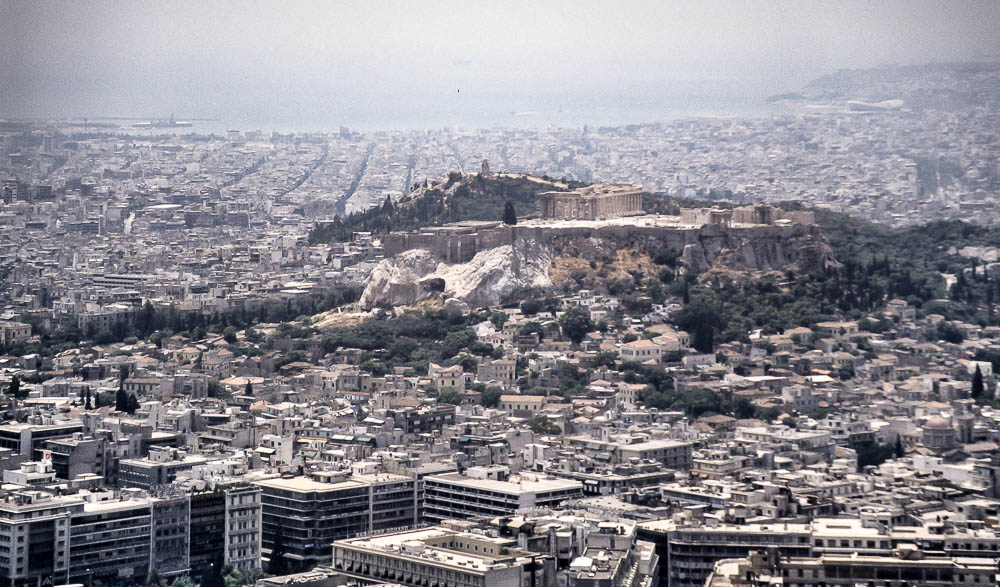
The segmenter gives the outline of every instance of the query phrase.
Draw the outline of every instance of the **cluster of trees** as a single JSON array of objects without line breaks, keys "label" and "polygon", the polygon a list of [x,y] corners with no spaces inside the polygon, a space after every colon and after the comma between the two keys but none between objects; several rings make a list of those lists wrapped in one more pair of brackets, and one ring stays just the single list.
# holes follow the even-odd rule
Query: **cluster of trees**
[{"label": "cluster of trees", "polygon": [[[689,300],[676,319],[676,325],[692,334],[692,346],[701,352],[711,353],[718,343],[738,340],[747,342],[750,331],[760,329],[766,335],[777,334],[798,326],[812,327],[818,322],[845,317],[859,320],[863,328],[874,331],[884,330],[890,324],[886,321],[865,319],[868,313],[878,311],[888,300],[901,297],[923,311],[940,313],[951,319],[969,318],[969,308],[953,304],[939,304],[931,301],[945,294],[940,275],[916,272],[906,260],[889,261],[884,257],[866,262],[846,259],[840,267],[808,274],[787,273],[782,280],[771,278],[741,281],[717,279],[687,285],[689,280],[678,280],[684,284],[681,294]],[[937,338],[953,342],[962,342],[962,333],[946,321],[938,327]],[[984,310],[982,324],[993,322]]]},{"label": "cluster of trees", "polygon": [[115,395],[115,410],[133,415],[140,406],[137,397],[133,394],[127,393],[124,388],[124,384],[128,376],[128,368],[123,366],[120,372],[119,379],[119,387]]},{"label": "cluster of trees", "polygon": [[[481,383],[477,383],[470,389],[479,393],[479,404],[485,407],[497,407],[500,402],[500,398],[503,393],[502,388],[495,386],[487,386]],[[447,388],[440,391],[438,395],[438,402],[453,405],[458,405],[462,403],[462,394],[454,389]]]},{"label": "cluster of trees", "polygon": [[639,393],[638,398],[645,406],[662,410],[678,410],[693,418],[727,412],[720,397],[713,391],[706,389],[693,389],[679,392],[675,389],[673,377],[666,372],[661,365],[647,365],[634,361],[625,361],[619,366],[627,383],[645,384],[645,388]]},{"label": "cluster of trees", "polygon": [[534,416],[528,423],[529,428],[536,434],[557,435],[562,434],[562,429],[551,421],[547,416]]},{"label": "cluster of trees", "polygon": [[856,447],[857,457],[857,468],[859,472],[869,466],[877,466],[894,457],[899,457],[902,450],[901,444],[896,444],[872,442],[860,445]]},{"label": "cluster of trees", "polygon": [[[146,583],[151,587],[241,587],[254,584],[262,578],[279,575],[279,573],[258,571],[254,570],[240,571],[224,564],[223,560],[220,555],[200,578],[199,583],[189,576],[181,576],[168,583],[162,579],[156,569],[151,569]],[[280,573],[280,575],[288,574],[288,571]],[[99,583],[95,581],[95,586]]]},{"label": "cluster of trees", "polygon": [[[787,272],[783,277],[740,281],[717,279],[699,281],[689,274],[675,280],[678,264],[677,253],[666,249],[654,255],[653,262],[662,267],[654,280],[640,276],[631,290],[656,303],[667,294],[681,297],[687,306],[677,319],[678,325],[691,333],[693,346],[701,352],[712,352],[717,343],[746,339],[751,330],[762,329],[765,334],[775,334],[796,326],[812,327],[817,322],[839,318],[861,319],[882,307],[889,299],[902,298],[923,312],[943,314],[948,320],[970,321],[981,325],[1000,324],[994,305],[1000,300],[1000,282],[975,261],[950,252],[971,245],[1000,247],[1000,232],[958,221],[941,221],[915,227],[891,228],[829,211],[817,210],[816,214],[841,265],[810,274]],[[647,196],[644,206],[651,211],[670,212],[677,202],[670,198]],[[944,340],[961,341],[961,332],[946,322],[936,335]],[[887,329],[888,322],[862,320],[871,331]],[[643,310],[627,306],[629,291],[619,292],[628,311]],[[955,275],[955,283],[948,289],[943,274]]]},{"label": "cluster of trees", "polygon": [[487,311],[474,311],[467,314],[449,310],[407,311],[400,316],[390,316],[382,312],[358,325],[333,328],[325,331],[322,343],[325,352],[333,352],[340,348],[360,348],[363,352],[358,361],[359,367],[378,376],[387,373],[396,367],[404,367],[418,374],[426,374],[428,361],[443,364],[461,364],[465,372],[475,372],[480,358],[503,358],[503,348],[480,342],[471,327],[492,318]]},{"label": "cluster of trees", "polygon": [[[823,227],[837,258],[845,265],[844,273],[853,268],[855,274],[871,274],[870,285],[856,278],[859,287],[855,294],[864,295],[877,306],[880,300],[902,298],[928,313],[940,313],[950,320],[963,320],[983,325],[1000,323],[995,310],[995,303],[1000,301],[1000,285],[977,260],[961,256],[955,252],[967,246],[1000,247],[1000,234],[988,227],[970,224],[957,220],[937,221],[918,226],[891,228],[829,211],[816,210],[816,219]],[[955,283],[947,290],[943,274],[954,275]],[[947,297],[948,303],[938,301]]]},{"label": "cluster of trees", "polygon": [[173,306],[157,308],[147,301],[139,310],[132,322],[120,321],[107,330],[101,331],[94,329],[84,332],[73,326],[63,330],[48,330],[37,320],[29,317],[25,320],[32,324],[34,333],[39,335],[41,341],[18,345],[8,350],[10,354],[19,355],[34,353],[48,356],[79,345],[83,341],[105,344],[142,339],[157,343],[161,338],[178,334],[198,340],[211,333],[220,334],[231,344],[236,343],[236,332],[258,323],[286,322],[300,317],[325,311],[355,302],[360,297],[361,289],[354,287],[338,287],[296,303],[264,303],[255,311],[240,309],[209,314],[201,312],[180,312]]}]

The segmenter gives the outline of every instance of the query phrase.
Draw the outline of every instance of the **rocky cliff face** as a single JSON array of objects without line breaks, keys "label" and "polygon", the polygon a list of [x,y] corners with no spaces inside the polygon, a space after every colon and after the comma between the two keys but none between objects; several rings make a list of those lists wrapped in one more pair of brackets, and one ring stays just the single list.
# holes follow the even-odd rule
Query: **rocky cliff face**
[{"label": "rocky cliff face", "polygon": [[719,267],[736,270],[757,271],[785,270],[789,269],[809,273],[837,263],[832,250],[822,234],[810,232],[790,237],[761,230],[757,233],[737,234],[725,232],[720,235],[701,236],[695,242],[684,245],[681,258],[683,264],[693,271],[702,272],[712,268]]},{"label": "rocky cliff face", "polygon": [[680,252],[680,265],[699,273],[715,268],[744,271],[794,270],[808,273],[836,263],[833,252],[819,228],[814,226],[731,228],[707,226],[700,229],[661,227],[631,228],[618,226],[606,229],[598,228],[581,233],[578,229],[562,231],[555,227],[516,238],[512,244],[481,251],[466,263],[446,263],[425,249],[413,249],[382,261],[373,272],[359,303],[365,309],[413,304],[435,292],[477,306],[494,305],[513,292],[527,289],[560,286],[572,282],[579,287],[601,288],[614,273],[639,271],[653,276],[660,268],[650,264],[649,258],[665,247]]},{"label": "rocky cliff face", "polygon": [[360,299],[360,306],[364,309],[412,304],[436,292],[442,292],[445,297],[461,300],[474,307],[498,304],[503,297],[519,289],[533,287],[544,288],[553,285],[547,273],[552,260],[551,248],[534,241],[521,239],[511,244],[480,252],[467,263],[450,264],[436,260],[430,252],[422,249],[411,250],[379,263],[373,272]]}]

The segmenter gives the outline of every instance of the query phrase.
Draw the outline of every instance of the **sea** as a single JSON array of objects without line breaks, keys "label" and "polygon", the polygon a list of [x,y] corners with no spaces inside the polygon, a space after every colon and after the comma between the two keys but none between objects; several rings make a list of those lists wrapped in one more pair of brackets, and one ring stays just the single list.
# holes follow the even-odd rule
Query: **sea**
[{"label": "sea", "polygon": [[[541,96],[515,96],[463,95],[458,88],[454,93],[419,97],[403,94],[397,96],[323,102],[314,100],[294,100],[262,106],[255,103],[252,108],[241,108],[239,102],[230,107],[202,111],[194,107],[194,117],[183,112],[173,113],[177,121],[193,119],[191,127],[177,128],[175,133],[222,134],[229,130],[287,133],[336,132],[343,128],[358,131],[430,131],[438,129],[465,130],[506,128],[533,129],[608,127],[668,122],[680,119],[700,117],[767,117],[792,113],[786,105],[766,101],[765,96],[738,94],[658,94],[618,95],[566,93]],[[145,130],[127,129],[132,134],[164,134],[169,130],[160,128]],[[153,120],[167,120],[169,113]]]}]

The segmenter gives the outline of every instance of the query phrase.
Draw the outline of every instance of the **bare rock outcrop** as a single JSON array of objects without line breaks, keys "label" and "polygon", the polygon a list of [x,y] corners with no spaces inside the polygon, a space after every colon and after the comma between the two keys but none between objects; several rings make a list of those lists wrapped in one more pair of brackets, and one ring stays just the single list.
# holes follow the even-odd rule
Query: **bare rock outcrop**
[{"label": "bare rock outcrop", "polygon": [[418,248],[379,262],[373,272],[360,299],[360,306],[365,309],[413,304],[437,291],[442,291],[445,296],[474,307],[498,304],[503,297],[517,290],[551,286],[548,271],[552,258],[551,249],[532,240],[520,239],[514,243],[479,252],[469,262],[452,264],[439,261],[428,251]]}]

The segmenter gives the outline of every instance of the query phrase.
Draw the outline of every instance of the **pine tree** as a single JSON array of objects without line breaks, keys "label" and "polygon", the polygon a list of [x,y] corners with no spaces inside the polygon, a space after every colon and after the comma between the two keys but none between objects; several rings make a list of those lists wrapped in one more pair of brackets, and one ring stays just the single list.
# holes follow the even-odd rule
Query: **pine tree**
[{"label": "pine tree", "polygon": [[253,396],[253,390],[252,383],[248,380],[245,388],[244,395],[249,396]]},{"label": "pine tree", "polygon": [[213,561],[209,569],[203,576],[199,587],[225,587],[226,584],[224,576],[224,563],[223,554],[220,552]]},{"label": "pine tree", "polygon": [[9,395],[16,399],[22,399],[20,388],[20,381],[18,375],[13,375],[7,391]]},{"label": "pine tree", "polygon": [[511,201],[507,201],[504,210],[502,219],[504,224],[511,225],[517,225],[517,217],[515,209],[513,204]]},{"label": "pine tree", "polygon": [[127,411],[128,396],[124,389],[124,381],[121,381],[118,389],[115,395],[115,407],[116,411],[123,412]]},{"label": "pine tree", "polygon": [[983,376],[979,365],[977,365],[972,381],[971,394],[972,398],[976,400],[980,399],[984,391],[984,385]]},{"label": "pine tree", "polygon": [[902,439],[901,435],[897,435],[895,446],[895,457],[898,459],[905,457],[905,451],[902,443]]},{"label": "pine tree", "polygon": [[278,526],[274,539],[269,559],[267,570],[268,574],[274,576],[282,576],[289,573],[288,562],[284,555],[286,551],[282,529]]},{"label": "pine tree", "polygon": [[124,411],[131,415],[135,413],[140,406],[138,400],[134,394],[129,394],[126,401]]},{"label": "pine tree", "polygon": [[89,387],[87,387],[85,395],[85,402],[84,406],[87,411],[93,409],[91,398],[91,392]]},{"label": "pine tree", "polygon": [[104,406],[103,401],[101,398],[101,394],[97,393],[94,397],[94,409],[98,409]]}]

